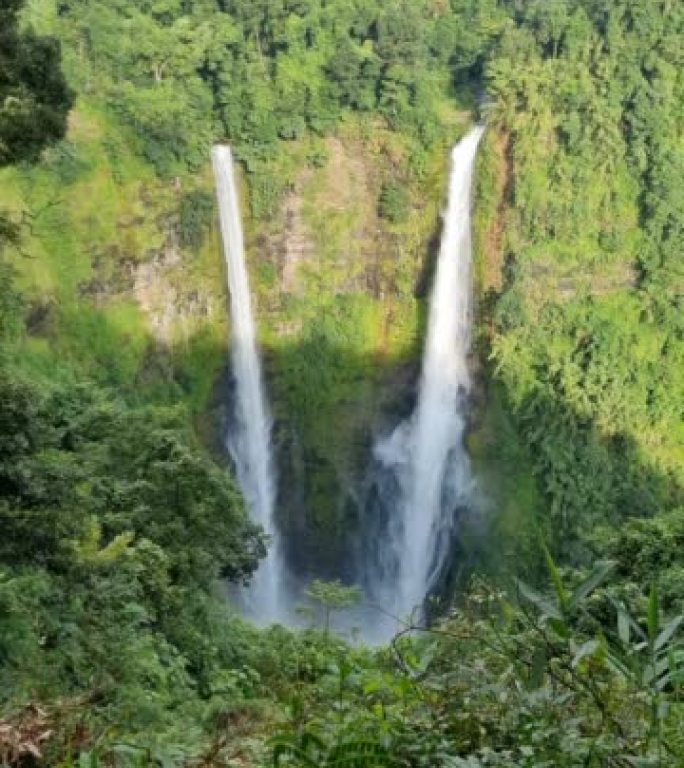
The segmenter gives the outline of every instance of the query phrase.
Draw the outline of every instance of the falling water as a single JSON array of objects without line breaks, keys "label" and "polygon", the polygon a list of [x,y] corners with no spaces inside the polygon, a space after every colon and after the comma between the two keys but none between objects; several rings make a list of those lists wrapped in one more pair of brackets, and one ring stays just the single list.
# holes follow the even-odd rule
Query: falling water
[{"label": "falling water", "polygon": [[261,564],[250,587],[245,594],[245,609],[252,617],[260,621],[269,622],[277,620],[280,614],[279,596],[281,575],[277,531],[274,520],[275,482],[270,449],[271,420],[264,394],[253,319],[248,278],[245,262],[243,237],[231,149],[226,146],[215,146],[211,151],[219,209],[220,224],[227,270],[232,328],[232,359],[236,384],[235,423],[227,437],[227,445],[235,462],[238,480],[252,518],[261,525],[271,540],[268,556]]},{"label": "falling water", "polygon": [[421,613],[425,599],[440,577],[451,546],[457,509],[467,503],[472,483],[467,454],[463,445],[465,396],[469,389],[467,358],[470,340],[471,314],[471,187],[477,148],[484,129],[476,126],[453,150],[447,209],[431,299],[428,332],[424,354],[418,403],[411,417],[397,427],[391,435],[376,445],[375,456],[383,476],[375,492],[395,507],[386,514],[385,532],[376,549],[376,564],[369,578],[369,587],[377,602],[394,616],[405,616],[413,612]]}]

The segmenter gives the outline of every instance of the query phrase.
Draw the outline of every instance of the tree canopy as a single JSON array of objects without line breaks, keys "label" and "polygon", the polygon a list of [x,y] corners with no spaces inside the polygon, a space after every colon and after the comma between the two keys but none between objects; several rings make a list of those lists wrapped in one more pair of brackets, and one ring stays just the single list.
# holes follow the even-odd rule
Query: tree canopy
[{"label": "tree canopy", "polygon": [[25,160],[35,160],[44,147],[61,139],[66,134],[67,116],[73,102],[73,95],[67,84],[61,69],[60,45],[56,39],[36,35],[29,30],[20,30],[18,15],[24,0],[4,0],[0,9],[0,166]]}]

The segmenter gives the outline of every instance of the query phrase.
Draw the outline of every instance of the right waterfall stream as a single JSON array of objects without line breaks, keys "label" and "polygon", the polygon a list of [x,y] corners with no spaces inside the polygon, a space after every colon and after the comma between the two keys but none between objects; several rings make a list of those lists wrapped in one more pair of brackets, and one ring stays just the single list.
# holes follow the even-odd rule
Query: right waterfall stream
[{"label": "right waterfall stream", "polygon": [[484,126],[476,126],[452,150],[447,209],[432,291],[418,399],[414,412],[389,435],[375,443],[374,454],[376,467],[374,532],[369,534],[366,586],[372,600],[383,613],[372,622],[372,634],[381,639],[393,633],[397,627],[396,619],[411,615],[419,621],[423,616],[425,600],[439,580],[452,545],[458,508],[468,504],[473,484],[468,458],[463,442],[466,421],[465,410],[470,383],[467,361],[471,330],[471,228],[472,182],[478,145],[484,131]]}]

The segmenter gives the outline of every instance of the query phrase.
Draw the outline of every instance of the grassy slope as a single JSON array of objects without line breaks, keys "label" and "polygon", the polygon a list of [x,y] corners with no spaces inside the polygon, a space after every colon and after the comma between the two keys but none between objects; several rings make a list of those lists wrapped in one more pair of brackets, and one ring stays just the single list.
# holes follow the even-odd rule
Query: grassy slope
[{"label": "grassy slope", "polygon": [[[173,183],[160,181],[149,166],[137,158],[132,140],[94,101],[80,100],[71,116],[68,137],[60,146],[47,152],[42,162],[34,168],[15,168],[1,171],[2,203],[17,219],[24,218],[22,252],[14,255],[20,283],[29,303],[29,334],[16,351],[17,364],[36,376],[85,375],[125,390],[130,395],[181,398],[199,410],[206,404],[225,348],[225,314],[223,310],[221,265],[210,242],[197,255],[177,248],[173,230],[181,193]],[[181,187],[207,186],[208,177],[180,179]],[[196,345],[188,342],[199,334]],[[149,375],[156,365],[158,375]]]}]

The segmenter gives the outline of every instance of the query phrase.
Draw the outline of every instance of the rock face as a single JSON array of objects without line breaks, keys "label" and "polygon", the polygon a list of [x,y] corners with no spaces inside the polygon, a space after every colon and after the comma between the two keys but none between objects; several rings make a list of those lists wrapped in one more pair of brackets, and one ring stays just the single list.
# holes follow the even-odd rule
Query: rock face
[{"label": "rock face", "polygon": [[179,315],[179,299],[177,290],[169,281],[167,273],[181,261],[177,252],[171,251],[153,255],[152,260],[139,264],[131,265],[130,270],[132,281],[132,292],[141,309],[147,315],[152,332],[157,341],[164,343],[170,343],[172,336],[172,330]]},{"label": "rock face", "polygon": [[[301,272],[304,265],[310,263],[315,252],[315,244],[308,226],[304,220],[303,211],[304,202],[302,192],[303,188],[312,176],[307,168],[300,173],[293,189],[286,194],[282,207],[283,217],[283,234],[279,249],[280,253],[280,289],[283,294],[290,294],[301,295],[304,289]],[[287,325],[282,329],[287,333]]]},{"label": "rock face", "polygon": [[150,329],[156,341],[165,345],[171,344],[175,338],[187,339],[197,327],[223,308],[214,286],[208,285],[195,287],[184,285],[187,267],[180,249],[177,236],[171,231],[162,250],[151,253],[148,259],[140,263],[133,263],[128,266],[131,283],[131,293],[148,319]]},{"label": "rock face", "polygon": [[[414,294],[415,275],[422,271],[433,235],[438,230],[444,180],[436,175],[427,195],[424,184],[406,182],[413,202],[405,221],[393,224],[378,216],[378,203],[384,183],[406,172],[407,155],[395,136],[379,129],[368,138],[351,128],[321,142],[326,162],[312,167],[301,159],[273,220],[248,223],[248,255],[262,341],[266,381],[276,422],[274,431],[279,479],[278,516],[285,533],[286,555],[299,572],[328,577],[352,575],[351,546],[359,521],[375,432],[391,427],[410,406],[419,363],[423,301]],[[442,173],[447,164],[442,156],[435,163]],[[274,280],[259,279],[264,275],[276,275]]]},{"label": "rock face", "polygon": [[[80,285],[80,295],[101,307],[121,301],[134,301],[145,316],[148,331],[154,342],[165,347],[187,341],[193,333],[208,323],[225,324],[225,290],[221,282],[222,273],[219,260],[208,270],[199,261],[198,254],[181,247],[178,216],[167,211],[160,214],[154,204],[154,196],[143,187],[140,192],[143,214],[135,217],[119,217],[116,223],[117,242],[96,252],[92,258],[92,277]],[[146,248],[142,253],[139,247],[132,247],[129,230],[152,228],[160,245]],[[220,253],[213,242],[204,247],[211,252]]]}]

